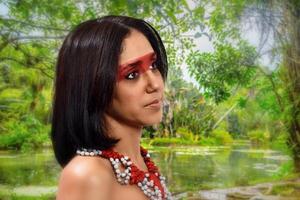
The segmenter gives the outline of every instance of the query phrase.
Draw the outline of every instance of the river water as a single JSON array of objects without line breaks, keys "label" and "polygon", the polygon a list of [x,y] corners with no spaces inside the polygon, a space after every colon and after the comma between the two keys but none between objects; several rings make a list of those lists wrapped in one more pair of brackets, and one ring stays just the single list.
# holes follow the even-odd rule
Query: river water
[{"label": "river water", "polygon": [[[278,151],[267,149],[253,149],[248,145],[236,145],[232,146],[202,147],[153,147],[149,149],[151,156],[160,169],[162,174],[167,178],[170,191],[176,194],[188,191],[196,191],[201,189],[224,188],[238,186],[243,186],[280,179],[285,177],[292,173],[293,165],[292,161],[290,157]],[[60,168],[55,160],[51,149],[45,149],[30,153],[18,153],[10,151],[0,151],[0,199],[4,199],[11,195],[23,199],[22,197],[33,197],[31,199],[43,195],[48,197],[44,199],[54,199]],[[40,197],[35,199],[41,199]]]}]

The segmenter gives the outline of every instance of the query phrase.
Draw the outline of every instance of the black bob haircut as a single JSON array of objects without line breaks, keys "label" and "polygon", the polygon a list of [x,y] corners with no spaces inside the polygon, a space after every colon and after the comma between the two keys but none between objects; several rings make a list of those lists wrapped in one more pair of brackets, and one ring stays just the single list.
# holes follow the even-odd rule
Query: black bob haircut
[{"label": "black bob haircut", "polygon": [[105,112],[111,103],[113,92],[117,78],[118,62],[122,49],[122,41],[129,35],[132,30],[136,30],[143,34],[148,40],[157,55],[157,62],[158,68],[165,82],[168,69],[167,58],[165,48],[159,35],[155,29],[148,23],[143,20],[125,16],[105,16],[100,18],[86,21],[80,24],[72,31],[67,35],[59,52],[56,68],[56,74],[54,90],[51,137],[55,155],[58,162],[63,167],[74,157],[78,148],[97,149],[101,150],[112,147],[120,140],[118,139],[109,137],[104,117]]}]

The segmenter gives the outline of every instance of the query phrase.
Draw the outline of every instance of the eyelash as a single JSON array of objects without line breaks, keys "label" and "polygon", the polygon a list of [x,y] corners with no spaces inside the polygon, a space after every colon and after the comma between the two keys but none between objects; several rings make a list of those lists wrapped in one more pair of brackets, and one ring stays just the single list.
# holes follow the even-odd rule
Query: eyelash
[{"label": "eyelash", "polygon": [[[133,80],[137,77],[139,73],[138,70],[134,70],[136,71],[133,71],[128,74],[127,74],[125,78],[129,80]],[[152,69],[150,67],[150,69],[156,71],[154,70],[158,70],[158,67],[156,62],[153,62],[151,66],[152,66]],[[129,76],[133,75],[134,73],[134,77],[132,77],[130,78]]]},{"label": "eyelash", "polygon": [[[126,76],[125,78],[129,80],[132,80],[136,78],[138,73],[138,71],[134,71],[132,72],[127,75]],[[130,78],[131,74],[132,75],[135,74],[134,77]]]}]

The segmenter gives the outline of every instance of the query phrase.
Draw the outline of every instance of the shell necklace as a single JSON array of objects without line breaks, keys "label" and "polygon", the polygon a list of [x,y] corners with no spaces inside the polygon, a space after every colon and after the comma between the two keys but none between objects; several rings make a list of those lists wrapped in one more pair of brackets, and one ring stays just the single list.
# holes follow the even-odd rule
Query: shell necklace
[{"label": "shell necklace", "polygon": [[136,184],[150,200],[172,200],[171,194],[168,190],[166,186],[165,179],[159,172],[153,161],[150,159],[150,155],[144,147],[140,147],[141,154],[147,167],[148,171],[149,172],[145,172],[141,170],[131,161],[129,157],[120,154],[116,152],[111,149],[104,150],[86,149],[78,149],[76,153],[82,156],[99,156],[109,160],[111,164],[115,174],[118,182],[123,185],[131,185]]}]

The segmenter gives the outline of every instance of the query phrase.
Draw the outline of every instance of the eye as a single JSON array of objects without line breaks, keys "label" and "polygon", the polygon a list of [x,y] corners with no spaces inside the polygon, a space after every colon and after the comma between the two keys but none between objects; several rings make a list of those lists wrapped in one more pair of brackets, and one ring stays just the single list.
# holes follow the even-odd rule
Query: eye
[{"label": "eye", "polygon": [[134,71],[132,72],[128,74],[127,74],[125,78],[129,80],[133,80],[134,79],[139,75],[138,71]]},{"label": "eye", "polygon": [[154,61],[150,67],[151,70],[157,70],[158,68],[157,62],[155,60],[155,63]]}]

